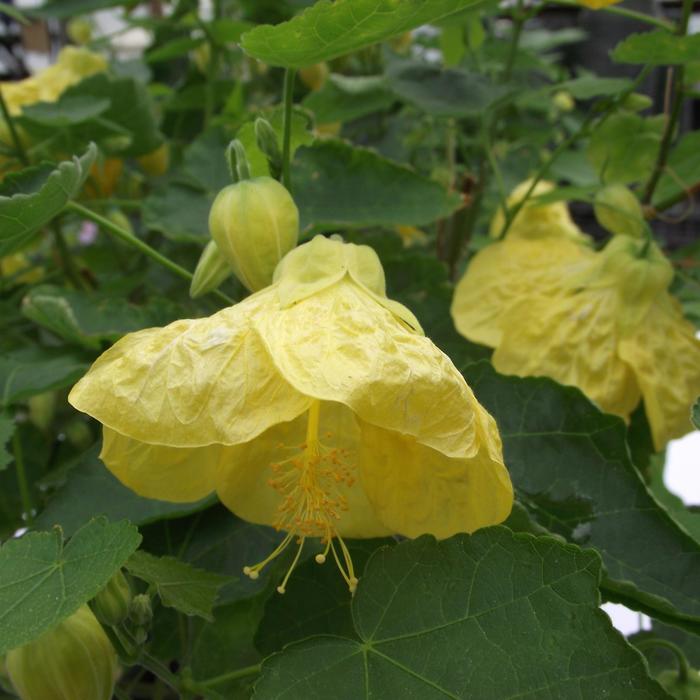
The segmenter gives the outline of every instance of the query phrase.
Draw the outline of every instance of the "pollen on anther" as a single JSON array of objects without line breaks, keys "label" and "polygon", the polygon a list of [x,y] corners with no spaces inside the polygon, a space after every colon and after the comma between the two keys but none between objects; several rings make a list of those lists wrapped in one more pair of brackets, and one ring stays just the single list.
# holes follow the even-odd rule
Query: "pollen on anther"
[{"label": "pollen on anther", "polygon": [[317,554],[315,557],[315,561],[319,564],[324,564],[326,561],[326,556],[323,554]]}]

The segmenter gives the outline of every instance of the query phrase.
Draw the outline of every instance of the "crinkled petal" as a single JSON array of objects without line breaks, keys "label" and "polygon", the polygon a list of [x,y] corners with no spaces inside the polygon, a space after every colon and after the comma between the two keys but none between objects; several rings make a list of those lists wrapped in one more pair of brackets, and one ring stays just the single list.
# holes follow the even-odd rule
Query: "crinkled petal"
[{"label": "crinkled petal", "polygon": [[[278,522],[281,496],[268,482],[275,476],[271,466],[301,454],[306,435],[307,415],[305,414],[292,421],[276,425],[251,442],[228,448],[219,473],[217,489],[220,500],[238,516],[248,521],[272,526]],[[336,530],[341,536],[365,538],[393,534],[375,515],[374,510],[363,490],[358,473],[354,483],[350,488],[344,483],[332,483],[331,487],[347,499],[347,508],[334,523]],[[346,449],[349,453],[343,459],[346,466],[358,471],[359,430],[356,419],[348,408],[340,404],[323,402],[321,407],[319,436],[326,446]]]},{"label": "crinkled petal", "polygon": [[310,397],[344,403],[366,422],[413,436],[420,442],[452,456],[467,457],[476,453],[473,394],[451,361],[428,339],[414,332],[348,277],[276,315],[258,315],[251,321],[264,340],[268,353],[285,379],[300,392]]},{"label": "crinkled petal", "polygon": [[127,335],[101,356],[70,393],[69,400],[74,407],[91,415],[104,424],[122,434],[144,442],[179,447],[197,447],[214,443],[235,444],[248,441],[276,423],[293,419],[308,408],[310,401],[295,389],[280,375],[250,323],[251,314],[269,315],[278,306],[273,290],[268,289],[235,306],[223,310],[207,318],[177,321],[163,328],[152,328]]},{"label": "crinkled petal", "polygon": [[521,376],[548,376],[563,384],[577,386],[604,410],[627,418],[640,400],[640,390],[633,373],[617,354],[618,335],[617,322],[619,310],[615,289],[586,290],[558,298],[538,298],[525,300],[513,306],[503,319],[503,339],[493,356],[493,364],[499,372]]},{"label": "crinkled petal", "polygon": [[587,263],[594,255],[591,250],[567,239],[523,240],[516,238],[490,245],[475,255],[455,290],[451,312],[457,330],[471,341],[496,348],[502,337],[503,315],[513,304],[533,294],[550,294],[564,283],[576,267]]},{"label": "crinkled petal", "polygon": [[654,305],[647,316],[630,335],[624,338],[619,345],[619,355],[634,371],[641,390],[656,450],[662,450],[668,441],[682,436],[693,429],[689,417],[692,404],[700,393],[700,341],[695,336],[695,328],[682,317],[682,313],[676,301],[667,296]]},{"label": "crinkled petal", "polygon": [[215,491],[218,466],[222,452],[228,448],[219,445],[191,448],[182,448],[153,445],[138,441],[105,427],[103,431],[103,445],[100,457],[111,472],[127,487],[143,497],[175,502],[195,502]]},{"label": "crinkled petal", "polygon": [[480,528],[500,523],[508,517],[513,504],[513,488],[502,457],[500,440],[494,420],[482,409],[481,423],[490,423],[485,431],[481,425],[479,431],[480,445],[478,450],[471,458],[463,459],[452,458],[417,442],[414,438],[368,424],[362,424],[362,448],[361,452],[362,478],[365,490],[378,515],[390,529],[408,537],[429,533],[443,539],[459,532],[472,532]]}]

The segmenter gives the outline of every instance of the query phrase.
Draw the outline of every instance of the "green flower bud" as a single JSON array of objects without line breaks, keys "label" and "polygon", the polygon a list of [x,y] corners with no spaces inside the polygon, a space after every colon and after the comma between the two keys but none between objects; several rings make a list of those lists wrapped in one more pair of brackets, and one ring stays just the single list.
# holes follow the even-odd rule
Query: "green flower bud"
[{"label": "green flower bud", "polygon": [[71,19],[66,25],[66,32],[70,40],[77,45],[81,46],[87,44],[91,41],[93,29],[91,22],[85,18],[81,17]]},{"label": "green flower bud", "polygon": [[676,670],[664,670],[655,677],[659,683],[670,695],[678,700],[700,700],[700,673],[696,670],[690,668],[687,678],[682,678]]},{"label": "green flower bud", "polygon": [[21,700],[111,700],[117,669],[117,656],[106,634],[88,606],[84,605],[78,611],[38,638],[23,646],[12,650],[7,654],[6,665],[11,681]]},{"label": "green flower bud", "polygon": [[646,95],[638,93],[632,93],[623,100],[622,108],[629,111],[636,112],[645,110],[649,108],[653,105],[653,100]]},{"label": "green flower bud", "polygon": [[598,191],[594,201],[594,213],[599,224],[613,234],[641,238],[646,235],[647,228],[640,203],[635,195],[625,186],[621,184],[611,184]]},{"label": "green flower bud", "polygon": [[149,627],[153,618],[153,614],[150,597],[145,594],[138,594],[132,598],[129,610],[129,616],[135,625],[142,627]]},{"label": "green flower bud", "polygon": [[134,235],[134,230],[130,219],[119,209],[111,209],[107,214],[107,218],[114,224]]},{"label": "green flower bud", "polygon": [[222,256],[214,241],[210,241],[204,249],[197,265],[195,269],[189,292],[192,298],[198,298],[218,288],[223,281],[233,274],[233,270],[227,259]]},{"label": "green flower bud", "polygon": [[49,429],[54,419],[56,404],[56,393],[51,391],[35,395],[28,399],[29,419],[36,427],[45,432]]},{"label": "green flower bud", "polygon": [[275,268],[284,255],[296,246],[299,230],[299,217],[297,208],[290,194],[279,182],[268,177],[258,177],[231,185],[220,191],[212,206],[209,217],[210,232],[221,254],[227,259],[241,283],[251,291],[258,291],[271,283]]},{"label": "green flower bud", "polygon": [[552,97],[552,102],[557,109],[562,112],[571,112],[575,107],[575,101],[571,94],[567,91],[557,91]]},{"label": "green flower bud", "polygon": [[98,620],[107,626],[117,626],[126,619],[129,614],[132,595],[129,583],[123,573],[119,570],[91,602],[91,608]]},{"label": "green flower bud", "polygon": [[81,450],[86,450],[94,441],[93,435],[86,421],[80,416],[74,416],[64,427],[64,432],[71,445]]}]

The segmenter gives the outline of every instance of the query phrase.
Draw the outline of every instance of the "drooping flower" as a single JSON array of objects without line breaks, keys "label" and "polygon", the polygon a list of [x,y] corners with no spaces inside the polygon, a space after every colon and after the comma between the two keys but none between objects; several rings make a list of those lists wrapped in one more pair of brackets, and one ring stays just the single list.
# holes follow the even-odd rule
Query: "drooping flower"
[{"label": "drooping flower", "polygon": [[498,371],[521,376],[546,375],[564,384],[577,386],[604,410],[628,418],[642,398],[656,449],[661,450],[669,440],[681,436],[692,429],[689,417],[690,407],[700,391],[700,343],[691,324],[684,319],[679,303],[667,291],[673,275],[672,266],[654,243],[619,235],[570,275],[562,268],[563,283],[554,294],[541,294],[534,290],[504,311],[501,320],[502,334],[492,360]]},{"label": "drooping flower", "polygon": [[[469,340],[495,348],[501,341],[503,315],[514,303],[534,293],[551,295],[595,253],[588,247],[590,239],[575,225],[564,202],[540,205],[528,202],[517,215],[504,239],[487,246],[475,255],[456,287],[451,312],[457,330]],[[520,201],[531,185],[529,181],[518,186],[507,200],[509,208]],[[491,221],[491,233],[495,236],[499,234],[505,219],[500,209]],[[538,194],[549,192],[555,185],[541,181],[533,191]]]},{"label": "drooping flower", "polygon": [[[208,318],[181,321],[127,335],[101,356],[69,395],[70,402],[104,424],[103,461],[122,482],[144,496],[174,501],[194,501],[216,491],[225,505],[245,520],[274,526],[287,533],[280,546],[265,560],[244,570],[255,579],[264,566],[296,539],[298,560],[306,538],[320,538],[326,549],[317,562],[332,554],[352,591],[357,580],[343,537],[373,537],[396,533],[412,537],[429,532],[440,538],[503,521],[510,511],[513,495],[495,422],[479,403],[449,359],[423,335],[415,318],[405,307],[385,297],[384,273],[372,249],[318,237],[289,253],[277,267],[273,285]],[[283,592],[294,563],[279,588]]]}]

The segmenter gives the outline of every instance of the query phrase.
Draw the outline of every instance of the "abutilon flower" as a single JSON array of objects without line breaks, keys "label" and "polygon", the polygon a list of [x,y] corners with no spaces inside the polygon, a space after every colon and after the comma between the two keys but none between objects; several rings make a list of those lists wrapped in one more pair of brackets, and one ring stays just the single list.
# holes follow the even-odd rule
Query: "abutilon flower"
[{"label": "abutilon flower", "polygon": [[[457,330],[471,341],[495,348],[501,341],[503,330],[503,315],[511,305],[534,294],[554,295],[571,275],[594,256],[593,250],[589,248],[590,238],[579,229],[571,218],[564,202],[541,205],[528,201],[515,217],[504,239],[487,246],[476,254],[470,262],[467,271],[456,286],[451,312]],[[507,204],[509,208],[520,201],[531,185],[529,180],[519,185],[508,198]],[[490,232],[494,237],[499,234],[504,222],[503,212],[499,210],[492,219]],[[555,185],[548,182],[539,182],[533,194],[540,195],[550,191]]]},{"label": "abutilon flower", "polygon": [[344,538],[431,533],[440,538],[502,522],[510,512],[513,494],[495,421],[482,407],[450,360],[425,336],[409,310],[386,297],[383,269],[372,249],[318,237],[289,253],[277,267],[272,285],[207,318],[177,321],[165,327],[147,329],[125,336],[100,357],[70,393],[70,403],[104,423],[103,461],[124,484],[143,496],[173,501],[195,501],[215,491],[227,507],[245,520],[273,526],[287,533],[281,543],[266,559],[243,570],[253,578],[291,543],[298,543],[293,563],[278,590],[283,591],[307,538],[320,538],[325,550],[315,558],[320,562],[332,555],[352,591],[358,582]]}]

